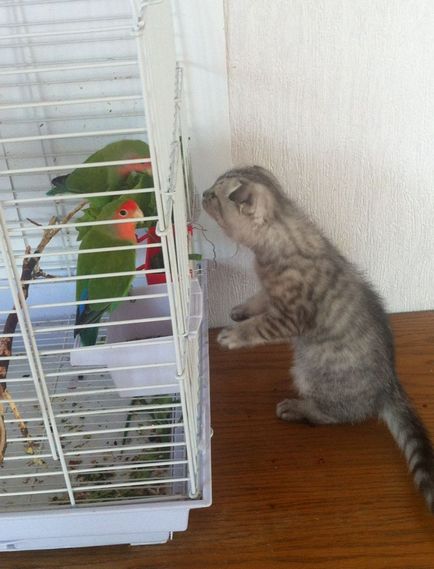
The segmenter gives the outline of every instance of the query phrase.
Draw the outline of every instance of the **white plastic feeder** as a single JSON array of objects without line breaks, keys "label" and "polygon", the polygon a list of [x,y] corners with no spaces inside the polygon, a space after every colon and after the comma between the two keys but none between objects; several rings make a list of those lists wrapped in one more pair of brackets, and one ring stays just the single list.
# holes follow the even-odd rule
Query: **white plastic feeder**
[{"label": "white plastic feeder", "polygon": [[[179,384],[176,377],[175,348],[170,317],[170,309],[166,283],[132,289],[132,296],[147,295],[151,297],[137,300],[125,301],[111,314],[108,322],[112,323],[137,319],[138,322],[108,326],[106,343],[81,349],[78,335],[70,355],[70,365],[83,367],[90,366],[107,367],[120,396],[126,398],[157,395],[179,392]],[[192,279],[191,286],[188,337],[189,342],[196,337],[201,323],[203,301],[201,288],[197,279]],[[157,294],[166,294],[166,296],[153,297]],[[168,318],[164,320],[154,320],[157,318]],[[143,323],[142,319],[151,319]],[[109,346],[116,346],[112,350]],[[122,343],[122,348],[118,347]]]}]

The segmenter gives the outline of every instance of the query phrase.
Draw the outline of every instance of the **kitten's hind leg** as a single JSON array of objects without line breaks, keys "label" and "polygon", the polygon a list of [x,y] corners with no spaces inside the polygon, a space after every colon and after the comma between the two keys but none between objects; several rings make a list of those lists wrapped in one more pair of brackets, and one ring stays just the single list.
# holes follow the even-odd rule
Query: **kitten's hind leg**
[{"label": "kitten's hind leg", "polygon": [[340,422],[338,420],[323,413],[318,407],[315,401],[311,399],[286,399],[277,404],[276,411],[277,416],[282,419],[291,422],[306,421],[312,424],[335,424]]}]

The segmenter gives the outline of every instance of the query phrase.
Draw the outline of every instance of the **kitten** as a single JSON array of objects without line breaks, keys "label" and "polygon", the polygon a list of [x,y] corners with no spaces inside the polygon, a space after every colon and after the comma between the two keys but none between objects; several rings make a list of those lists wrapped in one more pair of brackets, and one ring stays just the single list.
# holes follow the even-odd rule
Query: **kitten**
[{"label": "kitten", "polygon": [[276,342],[291,342],[294,350],[293,381],[300,397],[281,401],[277,406],[277,416],[288,421],[306,420],[314,424],[356,423],[372,417],[379,417],[385,422],[405,456],[416,484],[424,496],[430,510],[434,513],[434,453],[427,431],[413,409],[395,371],[392,334],[380,299],[354,266],[346,260],[321,232],[284,193],[279,183],[270,172],[257,166],[231,170],[222,175],[203,196],[203,207],[233,240],[250,248],[255,253],[256,271],[263,288],[258,294],[232,310],[231,317],[237,324],[221,331],[217,342],[230,349]]}]

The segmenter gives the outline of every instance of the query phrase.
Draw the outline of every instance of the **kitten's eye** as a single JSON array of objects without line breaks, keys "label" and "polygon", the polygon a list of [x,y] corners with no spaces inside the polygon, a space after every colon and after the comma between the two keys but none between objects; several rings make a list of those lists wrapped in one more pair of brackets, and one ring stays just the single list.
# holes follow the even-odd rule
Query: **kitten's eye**
[{"label": "kitten's eye", "polygon": [[127,216],[128,215],[128,211],[124,209],[123,209],[119,211],[119,215],[123,217]]}]

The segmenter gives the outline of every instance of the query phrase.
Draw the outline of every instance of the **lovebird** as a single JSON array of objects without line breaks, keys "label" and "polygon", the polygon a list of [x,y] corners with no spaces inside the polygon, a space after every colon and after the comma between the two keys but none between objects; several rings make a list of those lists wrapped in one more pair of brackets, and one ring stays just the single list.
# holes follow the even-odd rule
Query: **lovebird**
[{"label": "lovebird", "polygon": [[[132,189],[136,187],[148,188],[153,186],[152,168],[150,163],[133,164],[93,167],[95,168],[77,168],[69,174],[54,178],[51,182],[53,187],[46,194],[53,195],[68,193],[78,194],[95,192],[116,191],[122,189]],[[122,140],[107,145],[87,158],[84,163],[93,163],[141,158],[150,158],[149,145],[140,140]],[[87,198],[91,207],[98,210],[109,202],[116,198],[116,196],[101,196],[93,198]],[[135,175],[141,173],[140,179]]]},{"label": "lovebird", "polygon": [[[76,280],[76,301],[83,301],[126,296],[133,280],[135,275],[116,276],[97,278],[91,278],[100,274],[130,271],[135,271],[136,252],[133,248],[124,250],[88,253],[79,254],[77,264],[77,276],[91,275],[87,278]],[[109,220],[130,220],[124,223],[116,223],[92,226],[82,239],[79,251],[84,251],[88,249],[124,246],[136,244],[135,230],[139,218],[143,217],[143,213],[134,200],[121,197],[110,202],[102,208],[96,221]],[[75,326],[99,322],[105,312],[114,310],[119,302],[98,302],[90,304],[79,304],[77,308]],[[98,333],[98,327],[74,329],[74,337],[80,336],[81,346],[90,346],[95,345]]]}]

